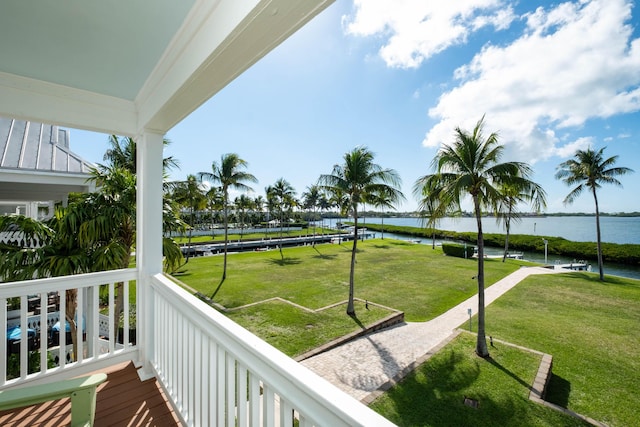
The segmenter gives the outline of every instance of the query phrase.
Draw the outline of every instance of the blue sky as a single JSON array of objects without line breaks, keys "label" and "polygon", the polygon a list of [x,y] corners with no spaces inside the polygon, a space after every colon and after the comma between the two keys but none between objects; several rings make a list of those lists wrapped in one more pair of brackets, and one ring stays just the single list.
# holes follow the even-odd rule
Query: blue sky
[{"label": "blue sky", "polygon": [[[330,173],[333,165],[340,162],[344,153],[361,144],[371,148],[379,165],[399,171],[407,201],[398,210],[414,210],[417,204],[411,193],[415,179],[431,172],[431,161],[441,145],[452,141],[455,126],[470,130],[484,114],[487,132],[497,132],[506,148],[504,160],[528,161],[536,174],[532,178],[546,189],[549,212],[594,212],[593,198],[586,192],[569,207],[561,203],[571,188],[554,178],[556,167],[579,149],[606,147],[605,156],[619,155],[617,165],[631,168],[638,172],[621,177],[623,188],[608,186],[599,191],[600,209],[605,212],[640,211],[640,10],[634,2],[622,0],[584,0],[563,2],[480,0],[437,2],[418,0],[339,0],[166,134],[173,144],[165,151],[179,160],[182,168],[171,176],[178,181],[190,174],[211,170],[211,163],[225,153],[234,152],[249,162],[249,171],[259,178],[253,196],[264,193],[264,188],[282,177],[293,185],[299,195],[323,173]],[[71,135],[72,150],[90,161],[100,162],[107,145],[107,136],[74,130]]]}]

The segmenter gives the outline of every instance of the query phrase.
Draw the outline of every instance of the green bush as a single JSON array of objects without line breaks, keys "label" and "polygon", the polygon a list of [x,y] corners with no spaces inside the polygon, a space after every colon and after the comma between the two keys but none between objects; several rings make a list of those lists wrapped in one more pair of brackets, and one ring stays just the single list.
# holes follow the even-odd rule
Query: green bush
[{"label": "green bush", "polygon": [[[560,237],[540,236],[512,234],[509,238],[509,248],[515,251],[544,252],[544,239],[548,240],[548,255],[557,255],[571,258],[589,260],[597,260],[596,242],[573,242]],[[477,232],[458,232],[426,228],[388,225],[384,224],[384,231],[419,237],[430,238],[435,234],[435,238],[466,242],[476,245],[477,240]],[[632,265],[640,265],[640,244],[626,244],[602,243],[603,261]],[[493,233],[484,233],[484,246],[499,247],[504,247],[506,235]],[[379,232],[382,228],[380,224],[371,224],[367,223],[366,228]]]},{"label": "green bush", "polygon": [[474,247],[465,245],[457,244],[443,243],[442,248],[444,253],[449,256],[453,256],[461,258],[471,258],[474,253]]}]

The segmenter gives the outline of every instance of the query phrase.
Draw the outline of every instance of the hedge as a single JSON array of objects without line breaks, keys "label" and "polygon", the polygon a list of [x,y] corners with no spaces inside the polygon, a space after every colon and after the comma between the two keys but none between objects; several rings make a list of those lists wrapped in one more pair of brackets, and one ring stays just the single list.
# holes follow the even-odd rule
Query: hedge
[{"label": "hedge", "polygon": [[[544,239],[548,240],[548,254],[562,256],[570,258],[589,260],[597,260],[596,242],[573,242],[560,237],[541,236],[510,234],[509,239],[509,249],[513,250],[544,253]],[[384,224],[384,231],[399,234],[425,238],[432,238],[434,234],[436,238],[471,243],[475,245],[477,241],[477,232],[459,232],[426,228],[388,225]],[[603,261],[631,265],[640,265],[640,244],[626,244],[602,243]],[[506,234],[484,233],[484,242],[486,246],[499,247],[504,247]],[[383,225],[367,223],[366,228],[370,230],[381,231]]]}]

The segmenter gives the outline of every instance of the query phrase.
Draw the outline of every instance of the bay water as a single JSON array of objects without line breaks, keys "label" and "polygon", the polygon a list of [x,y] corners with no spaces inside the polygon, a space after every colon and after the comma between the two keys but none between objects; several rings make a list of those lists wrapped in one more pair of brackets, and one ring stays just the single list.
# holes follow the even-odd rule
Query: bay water
[{"label": "bay water", "polygon": [[[526,217],[511,225],[511,234],[539,235],[541,239],[545,237],[561,237],[571,241],[594,242],[594,253],[596,249],[596,225],[594,216],[548,216],[544,217]],[[605,216],[600,218],[602,241],[621,244],[640,244],[640,217],[617,217]],[[476,219],[471,217],[461,218],[443,218],[438,224],[436,228],[444,230],[463,232],[477,232]],[[640,279],[640,267],[628,265],[611,263],[605,263],[604,268],[605,274]],[[384,219],[384,224],[391,225],[415,227],[423,227],[422,219],[414,217],[393,217]],[[497,224],[495,218],[483,218],[483,232],[505,234],[503,224]],[[523,253],[525,260],[544,263],[544,253]],[[547,260],[549,264],[560,263],[569,263],[576,260],[549,254]],[[381,224],[382,218],[359,218],[359,223],[363,228],[368,223]],[[406,240],[414,240],[412,237],[385,232],[385,237]],[[501,248],[486,248],[485,252],[489,255],[498,255],[502,253]],[[431,239],[422,238],[420,244],[432,245]],[[593,271],[597,271],[597,262],[592,262]],[[377,232],[376,237],[381,238],[381,233]],[[442,242],[437,240],[437,245]]]}]

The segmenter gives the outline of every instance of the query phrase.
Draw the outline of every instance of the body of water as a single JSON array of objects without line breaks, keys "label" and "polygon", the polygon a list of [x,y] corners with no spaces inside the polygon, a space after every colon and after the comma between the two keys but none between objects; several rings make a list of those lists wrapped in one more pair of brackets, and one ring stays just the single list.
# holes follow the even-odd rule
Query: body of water
[{"label": "body of water", "polygon": [[[552,237],[561,237],[571,241],[596,242],[596,228],[595,217],[585,217],[581,216],[569,217],[551,217],[529,217],[523,218],[518,222],[512,223],[510,234],[517,234],[536,235]],[[607,217],[600,217],[602,241],[621,244],[640,244],[640,217]],[[445,230],[463,232],[477,232],[476,218],[464,217],[462,218],[443,218],[435,228]],[[384,224],[417,227],[422,227],[422,220],[418,218],[404,218],[384,218]],[[496,223],[495,218],[483,218],[483,232],[505,234],[504,225]],[[382,218],[365,218],[359,220],[359,224],[374,223],[380,223]]]},{"label": "body of water", "polygon": [[[577,217],[532,217],[522,218],[520,222],[512,225],[511,234],[522,234],[564,238],[571,241],[577,241],[596,242],[596,236],[595,217],[575,216]],[[602,241],[621,244],[640,244],[640,217],[601,217],[601,227]],[[436,228],[444,230],[463,232],[464,231],[477,232],[476,218],[443,218]],[[605,274],[640,279],[640,267],[613,263],[604,263]],[[415,227],[422,227],[422,220],[418,218],[399,217],[384,219],[384,224]],[[497,224],[494,218],[483,218],[483,232],[505,234],[504,226]],[[534,252],[528,253],[524,252],[524,259],[535,262],[544,263],[544,254]],[[551,264],[558,263],[571,263],[574,259],[553,255],[548,255],[547,263]],[[381,218],[365,218],[358,221],[363,228],[368,223],[381,223]],[[411,237],[385,232],[385,237],[403,240],[414,240]],[[487,255],[498,255],[502,253],[502,248],[486,248]],[[422,238],[419,243],[427,245],[432,245],[432,239]],[[593,271],[597,271],[597,262],[592,261]],[[381,238],[381,233],[377,232],[376,237]],[[441,240],[436,240],[436,244],[441,244]]]}]

